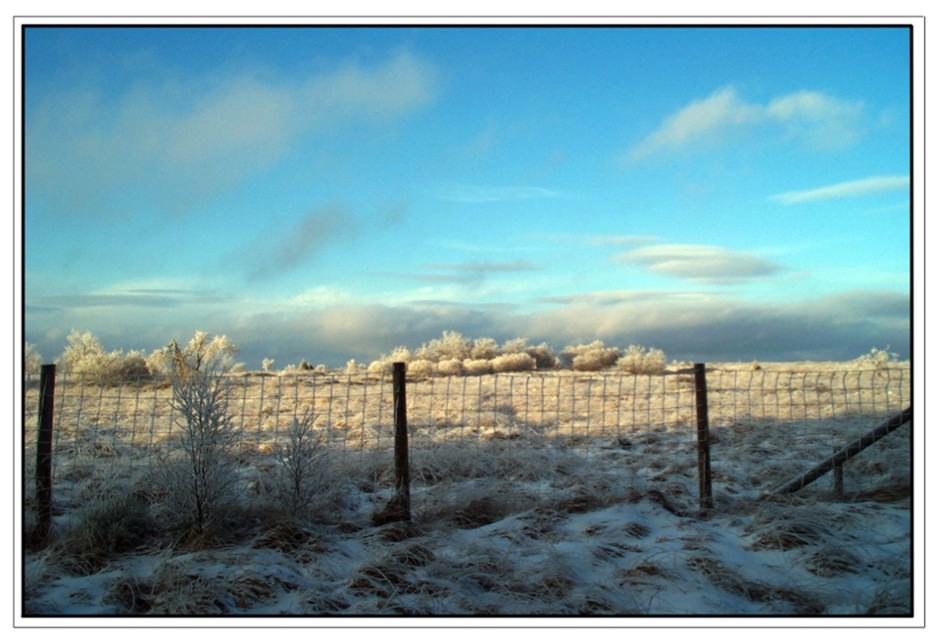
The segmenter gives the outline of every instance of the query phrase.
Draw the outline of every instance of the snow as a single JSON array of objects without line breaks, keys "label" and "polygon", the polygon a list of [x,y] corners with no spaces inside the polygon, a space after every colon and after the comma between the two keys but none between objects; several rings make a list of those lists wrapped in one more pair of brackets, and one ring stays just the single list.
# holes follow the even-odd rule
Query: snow
[{"label": "snow", "polygon": [[[667,617],[727,617],[763,625],[772,619],[832,625],[839,616],[856,625],[901,625],[914,609],[910,429],[900,429],[846,467],[846,497],[833,498],[828,475],[798,493],[773,498],[761,494],[812,464],[787,453],[788,436],[761,426],[715,426],[717,455],[713,463],[714,508],[704,514],[699,511],[695,455],[673,430],[638,433],[616,443],[603,436],[571,446],[543,445],[509,436],[468,444],[417,442],[412,453],[412,522],[375,526],[371,517],[391,498],[390,451],[326,461],[323,500],[303,516],[286,520],[264,482],[272,463],[244,463],[241,511],[209,540],[188,540],[159,527],[130,551],[114,552],[94,561],[68,545],[76,532],[89,528],[81,509],[95,498],[92,482],[77,479],[56,489],[59,510],[50,547],[26,549],[22,563],[22,625],[63,624],[72,616],[97,616],[103,625],[185,622],[192,616],[214,616],[213,623],[291,616],[275,624],[349,624],[368,616],[368,623],[481,624],[479,619],[559,625],[558,616],[603,625],[669,622]],[[131,492],[146,483],[128,474],[110,482]],[[840,430],[863,432],[868,425]]]},{"label": "snow", "polygon": [[[396,533],[396,525],[372,526],[369,513],[382,505],[375,494],[362,493],[345,513],[343,530],[329,520],[304,525],[302,544],[259,546],[257,539],[192,552],[179,545],[115,556],[94,573],[70,573],[53,549],[30,552],[25,557],[25,603],[28,613],[41,616],[158,614],[339,616],[504,616],[588,615],[593,616],[857,616],[881,609],[890,614],[910,608],[910,502],[835,501],[824,491],[805,492],[799,499],[755,501],[717,496],[716,509],[703,517],[696,513],[693,493],[673,499],[685,515],[676,515],[657,501],[656,487],[644,488],[628,483],[574,504],[569,491],[604,478],[592,457],[564,480],[521,486],[495,510],[509,515],[462,529],[439,508],[422,503],[426,498],[458,509],[486,496],[486,488],[506,491],[505,480],[454,482],[443,500],[432,486],[414,489],[411,532]],[[774,532],[796,523],[812,525],[803,546],[770,546]],[[809,564],[817,554],[844,563],[829,570]],[[146,596],[138,606],[126,594],[135,592]]]}]

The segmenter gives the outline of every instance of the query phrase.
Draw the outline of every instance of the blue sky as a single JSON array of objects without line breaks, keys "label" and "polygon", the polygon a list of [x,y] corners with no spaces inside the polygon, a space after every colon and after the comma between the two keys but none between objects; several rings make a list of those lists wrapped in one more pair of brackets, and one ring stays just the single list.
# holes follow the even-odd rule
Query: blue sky
[{"label": "blue sky", "polygon": [[231,337],[250,369],[269,356],[279,364],[373,359],[399,345],[417,346],[449,329],[474,337],[547,341],[556,348],[597,339],[622,347],[635,343],[662,348],[670,360],[851,359],[876,346],[910,354],[910,37],[906,28],[464,27],[413,28],[28,28],[25,37],[25,338],[48,360],[60,354],[70,329],[92,330],[109,349],[150,350],[202,330]]}]

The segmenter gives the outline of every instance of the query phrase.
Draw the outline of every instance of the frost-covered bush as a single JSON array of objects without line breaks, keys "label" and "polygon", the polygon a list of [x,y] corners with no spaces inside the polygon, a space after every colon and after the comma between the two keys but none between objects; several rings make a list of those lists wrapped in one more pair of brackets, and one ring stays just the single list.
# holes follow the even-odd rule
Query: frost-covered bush
[{"label": "frost-covered bush", "polygon": [[26,375],[37,375],[40,373],[42,364],[42,358],[33,345],[27,342],[24,347],[23,362],[23,366]]},{"label": "frost-covered bush", "polygon": [[561,361],[563,366],[567,366],[580,371],[598,371],[613,366],[620,356],[620,349],[613,347],[606,347],[603,341],[597,340],[592,343],[566,347],[561,354]]},{"label": "frost-covered bush", "polygon": [[285,503],[291,515],[296,516],[303,513],[310,505],[322,483],[323,469],[321,460],[324,454],[321,435],[313,426],[314,414],[308,410],[299,417],[293,417],[288,439],[277,447],[276,454],[279,466],[274,477],[275,488],[280,499]]},{"label": "frost-covered bush", "polygon": [[99,339],[89,331],[81,332],[74,329],[67,337],[68,344],[58,362],[64,372],[83,376],[87,382],[104,385],[113,385],[125,381],[131,381],[149,376],[151,372],[146,359],[140,351],[131,351],[125,355],[121,350],[106,352]]},{"label": "frost-covered bush", "polygon": [[128,382],[132,382],[149,377],[151,373],[147,365],[146,358],[143,351],[130,351],[121,358],[118,369],[118,375],[121,381]]},{"label": "frost-covered bush", "polygon": [[436,368],[436,364],[428,359],[423,359],[419,358],[411,361],[407,367],[407,373],[416,377],[429,377],[435,374]]},{"label": "frost-covered bush", "polygon": [[211,525],[223,518],[227,507],[235,501],[237,471],[232,452],[237,442],[237,433],[234,429],[227,401],[233,382],[215,371],[190,373],[187,377],[174,378],[171,403],[174,410],[178,413],[176,421],[180,428],[180,457],[163,459],[161,471],[163,487],[172,513],[182,520],[182,526],[201,534]]},{"label": "frost-covered bush", "polygon": [[[517,338],[506,341],[501,345],[492,337],[466,338],[458,332],[445,331],[440,338],[429,341],[413,352],[403,346],[397,348],[390,354],[384,355],[370,364],[369,371],[375,373],[391,373],[393,363],[398,361],[409,363],[409,372],[413,374],[450,376],[461,375],[474,375],[515,370],[553,369],[559,365],[558,357],[547,343],[532,347],[527,338]],[[420,361],[431,364],[422,363],[415,367],[413,361]],[[533,359],[536,367],[530,367]],[[494,365],[493,360],[500,359]]]},{"label": "frost-covered bush", "polygon": [[483,359],[465,359],[462,363],[465,374],[470,375],[479,375],[491,373],[492,369],[491,361]]},{"label": "frost-covered bush", "polygon": [[370,363],[368,367],[369,372],[375,374],[391,374],[393,370],[393,366],[395,362],[409,363],[412,359],[411,350],[404,346],[399,346],[387,354],[383,354],[379,359]]},{"label": "frost-covered bush", "polygon": [[531,371],[536,369],[537,365],[536,359],[527,353],[519,352],[501,355],[490,360],[491,369],[494,373]]},{"label": "frost-covered bush", "polygon": [[617,362],[617,367],[625,372],[635,374],[654,374],[661,373],[665,368],[665,355],[663,351],[655,348],[646,349],[645,347],[636,345],[630,345],[626,350],[624,355]]},{"label": "frost-covered bush", "polygon": [[472,359],[480,359],[485,360],[494,358],[500,354],[500,349],[498,344],[493,338],[478,338],[473,341],[469,356]]},{"label": "frost-covered bush", "polygon": [[555,353],[547,343],[544,342],[537,346],[529,346],[524,351],[535,359],[537,369],[553,369],[558,367],[559,363],[559,359]]},{"label": "frost-covered bush", "polygon": [[239,350],[237,346],[224,335],[212,336],[203,331],[197,331],[184,348],[181,348],[175,339],[166,346],[153,352],[147,359],[147,365],[152,373],[170,377],[179,377],[188,376],[194,373],[225,370],[231,366]]},{"label": "frost-covered bush", "polygon": [[271,372],[275,364],[275,360],[271,358],[264,358],[262,361],[262,370],[265,372]]},{"label": "frost-covered bush", "polygon": [[458,376],[463,374],[464,370],[462,361],[458,359],[445,359],[437,364],[437,373],[443,376]]},{"label": "frost-covered bush", "polygon": [[83,374],[95,380],[103,377],[110,371],[116,370],[119,353],[115,352],[110,354],[105,351],[99,339],[89,331],[81,332],[73,329],[67,337],[67,345],[59,360],[61,368],[68,373]]},{"label": "frost-covered bush", "polygon": [[444,331],[441,338],[431,340],[417,350],[415,357],[437,363],[445,359],[459,359],[463,360],[469,358],[472,347],[471,340],[464,338],[460,333],[451,331]]},{"label": "frost-covered bush", "polygon": [[860,356],[853,361],[857,365],[868,368],[883,369],[887,368],[891,365],[898,363],[899,359],[899,354],[890,352],[890,346],[887,346],[883,349],[878,349],[874,347],[866,354]]},{"label": "frost-covered bush", "polygon": [[528,338],[515,338],[505,341],[500,349],[500,353],[504,355],[511,354],[522,353],[526,352],[529,347]]},{"label": "frost-covered bush", "polygon": [[377,375],[384,375],[392,372],[392,364],[381,359],[379,360],[374,360],[369,364],[367,369],[370,374]]}]

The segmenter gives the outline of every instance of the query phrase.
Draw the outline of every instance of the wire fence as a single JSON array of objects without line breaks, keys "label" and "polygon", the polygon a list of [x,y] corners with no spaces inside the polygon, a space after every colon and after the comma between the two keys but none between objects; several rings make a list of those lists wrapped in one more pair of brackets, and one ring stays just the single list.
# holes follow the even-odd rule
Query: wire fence
[{"label": "wire fence", "polygon": [[[694,378],[690,370],[651,375],[617,373],[533,372],[409,379],[407,386],[409,444],[418,464],[434,457],[442,447],[456,448],[463,458],[473,458],[473,447],[521,453],[529,449],[553,450],[616,463],[619,473],[656,481],[693,473],[696,465],[696,403]],[[707,370],[707,382],[713,480],[719,493],[758,495],[827,456],[850,440],[911,405],[911,373],[908,365],[887,368],[821,371]],[[228,376],[228,401],[238,456],[247,464],[271,458],[290,438],[292,420],[307,413],[333,461],[363,465],[391,458],[395,429],[391,377],[371,374],[302,374]],[[178,448],[182,419],[172,405],[172,386],[166,381],[144,379],[103,387],[81,375],[62,373],[56,375],[53,459],[55,485],[118,468],[145,470],[156,467],[161,455]],[[36,458],[36,419],[39,405],[38,379],[27,379],[24,388],[24,455],[27,471]],[[859,488],[870,484],[880,465],[877,453],[856,467]],[[491,473],[507,480],[515,475],[518,462],[508,458],[503,469]],[[909,455],[910,440],[899,438],[886,447]]]}]

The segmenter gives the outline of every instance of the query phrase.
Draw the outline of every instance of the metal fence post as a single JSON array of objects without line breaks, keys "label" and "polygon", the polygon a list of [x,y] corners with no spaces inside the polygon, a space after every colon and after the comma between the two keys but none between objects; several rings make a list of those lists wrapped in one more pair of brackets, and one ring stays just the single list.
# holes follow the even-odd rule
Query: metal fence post
[{"label": "metal fence post", "polygon": [[37,518],[38,522],[36,536],[43,543],[50,533],[52,518],[52,458],[55,376],[56,369],[55,364],[41,365],[38,427],[36,473],[36,496]]},{"label": "metal fence post", "polygon": [[700,512],[703,513],[712,508],[712,493],[710,455],[710,443],[708,413],[707,390],[705,372],[705,364],[697,362],[694,366],[694,373],[696,408],[697,440],[699,487],[699,496]]}]

